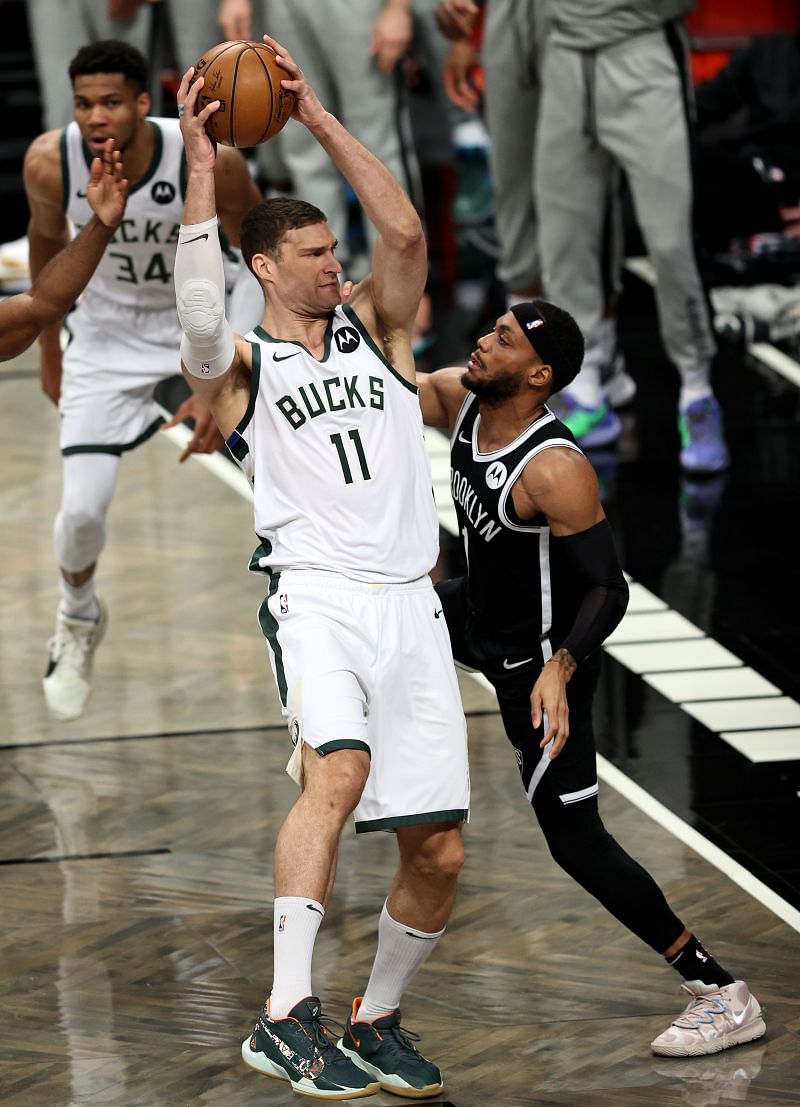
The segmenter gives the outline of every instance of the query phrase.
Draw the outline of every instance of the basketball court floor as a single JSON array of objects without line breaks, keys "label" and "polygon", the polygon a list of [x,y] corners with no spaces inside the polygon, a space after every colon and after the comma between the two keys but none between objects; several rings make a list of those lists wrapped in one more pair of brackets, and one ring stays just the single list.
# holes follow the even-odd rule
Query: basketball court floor
[{"label": "basketball court floor", "polygon": [[[663,1107],[736,1103],[765,1107],[800,1103],[800,631],[798,388],[730,351],[719,361],[718,381],[735,463],[719,481],[690,483],[678,473],[674,406],[677,384],[659,351],[648,293],[631,285],[622,335],[640,391],[618,452],[594,458],[632,587],[631,610],[609,644],[597,711],[602,813],[609,828],[656,877],[674,908],[725,965],[748,982],[765,1009],[766,1037],[710,1058],[679,1061],[652,1056],[648,1044],[684,1007],[679,977],[554,866],[524,798],[491,693],[463,674],[474,792],[461,891],[447,935],[404,999],[403,1019],[446,1073],[442,1107]],[[58,599],[51,535],[60,482],[56,413],[38,391],[34,351],[0,368],[4,572],[0,581],[0,982],[0,1101],[4,1107],[283,1107],[296,1101],[287,1085],[260,1077],[243,1066],[239,1052],[271,976],[271,849],[295,792],[283,770],[289,748],[256,616],[264,585],[245,571],[253,543],[251,508],[226,461],[179,463],[175,436],[162,435],[124,459],[98,579],[110,612],[109,632],[97,655],[95,691],[82,720],[59,725],[46,716],[40,683]],[[317,946],[313,982],[331,1014],[341,1019],[367,979],[395,850],[391,835],[355,836],[349,828],[343,839],[337,885]],[[446,447],[430,438],[443,528],[443,572],[458,568],[458,543],[448,532]],[[368,1101],[381,1106],[406,1101],[382,1094]]]}]

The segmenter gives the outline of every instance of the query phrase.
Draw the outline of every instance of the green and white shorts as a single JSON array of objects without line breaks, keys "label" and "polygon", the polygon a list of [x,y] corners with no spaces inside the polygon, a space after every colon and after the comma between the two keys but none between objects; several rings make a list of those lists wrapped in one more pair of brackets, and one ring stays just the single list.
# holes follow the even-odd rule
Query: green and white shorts
[{"label": "green and white shorts", "polygon": [[469,811],[469,780],[466,728],[447,630],[441,608],[429,578],[401,584],[365,584],[328,571],[290,570],[271,575],[269,593],[259,611],[259,622],[268,641],[272,666],[295,749],[286,771],[300,784],[299,761],[303,741],[325,755],[344,748],[367,750],[371,759],[370,773],[354,815],[357,832],[392,829],[401,826],[467,820]]}]

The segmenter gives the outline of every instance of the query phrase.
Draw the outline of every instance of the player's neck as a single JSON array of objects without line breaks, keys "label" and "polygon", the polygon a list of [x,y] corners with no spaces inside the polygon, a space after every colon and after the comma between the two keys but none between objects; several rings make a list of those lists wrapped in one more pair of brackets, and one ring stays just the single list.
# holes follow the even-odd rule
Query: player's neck
[{"label": "player's neck", "polygon": [[131,187],[135,186],[150,169],[155,149],[155,132],[149,121],[145,120],[137,130],[133,138],[122,153],[123,172]]},{"label": "player's neck", "polygon": [[269,303],[265,309],[263,328],[274,338],[299,343],[305,347],[316,357],[321,357],[324,351],[325,338],[330,319],[330,312],[318,316],[292,310],[279,303]]},{"label": "player's neck", "polygon": [[544,404],[540,402],[533,403],[526,397],[517,396],[508,399],[497,405],[488,406],[484,403],[479,404],[480,422],[478,438],[478,447],[482,453],[491,452],[505,447],[515,440],[530,427],[530,425],[544,414],[545,410]]}]

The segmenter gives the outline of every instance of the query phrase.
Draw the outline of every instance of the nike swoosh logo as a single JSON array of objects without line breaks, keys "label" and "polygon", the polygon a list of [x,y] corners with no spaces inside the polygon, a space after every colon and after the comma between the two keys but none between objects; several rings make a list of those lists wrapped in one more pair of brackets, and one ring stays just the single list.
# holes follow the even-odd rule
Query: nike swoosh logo
[{"label": "nike swoosh logo", "polygon": [[280,357],[277,353],[273,353],[273,361],[280,362],[299,355],[299,351],[296,351],[290,354],[281,356]]},{"label": "nike swoosh logo", "polygon": [[205,233],[190,239],[180,239],[180,244],[189,244],[197,241],[204,240],[208,240],[208,233]]},{"label": "nike swoosh logo", "polygon": [[320,914],[321,916],[325,913],[319,909],[311,904],[306,904],[307,909],[315,912]]},{"label": "nike swoosh logo", "polygon": [[79,198],[87,198],[87,193],[83,191],[78,190],[75,195]]},{"label": "nike swoosh logo", "polygon": [[434,612],[434,616],[437,620],[438,619],[442,613],[442,608]]},{"label": "nike swoosh logo", "polygon": [[533,657],[516,662],[509,662],[508,658],[503,660],[503,667],[508,670],[514,669],[521,666],[525,665],[533,661]]},{"label": "nike swoosh logo", "polygon": [[471,445],[471,439],[465,438],[460,432],[458,436],[458,441],[467,445]]}]

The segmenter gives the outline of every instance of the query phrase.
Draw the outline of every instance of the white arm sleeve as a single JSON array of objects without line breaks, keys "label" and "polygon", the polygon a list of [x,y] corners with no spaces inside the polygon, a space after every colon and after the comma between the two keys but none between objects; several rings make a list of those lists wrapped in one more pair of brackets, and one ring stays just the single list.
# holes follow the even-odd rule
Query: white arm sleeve
[{"label": "white arm sleeve", "polygon": [[181,346],[181,358],[189,373],[199,378],[208,379],[223,375],[231,366],[235,352],[234,336],[225,316],[225,290],[223,264],[215,217],[202,223],[191,225],[181,225],[175,260],[174,278],[176,293],[177,312],[184,334]]}]

